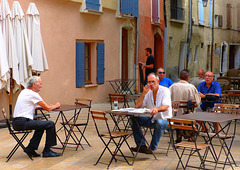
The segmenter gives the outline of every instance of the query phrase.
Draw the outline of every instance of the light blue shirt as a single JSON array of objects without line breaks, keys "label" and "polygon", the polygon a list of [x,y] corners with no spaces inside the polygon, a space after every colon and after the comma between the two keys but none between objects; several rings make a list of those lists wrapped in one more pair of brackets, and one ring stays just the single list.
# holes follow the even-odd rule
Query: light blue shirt
[{"label": "light blue shirt", "polygon": [[163,80],[161,81],[159,81],[159,85],[169,88],[173,83],[169,78],[163,78]]}]

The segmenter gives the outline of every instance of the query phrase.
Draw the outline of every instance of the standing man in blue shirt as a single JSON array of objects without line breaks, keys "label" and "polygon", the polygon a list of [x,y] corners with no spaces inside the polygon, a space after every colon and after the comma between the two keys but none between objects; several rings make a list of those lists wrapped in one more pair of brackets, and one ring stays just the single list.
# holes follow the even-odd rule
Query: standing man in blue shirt
[{"label": "standing man in blue shirt", "polygon": [[155,72],[155,68],[154,57],[152,55],[152,49],[150,48],[146,48],[145,51],[146,57],[147,55],[147,59],[146,63],[138,62],[142,64],[142,69],[146,68],[145,69],[145,80],[144,85],[148,84],[147,83],[147,78],[150,73]]},{"label": "standing man in blue shirt", "polygon": [[157,75],[159,76],[159,85],[169,88],[173,83],[170,79],[165,77],[165,72],[164,68],[160,67],[159,67],[157,71]]},{"label": "standing man in blue shirt", "polygon": [[[201,98],[203,99],[207,96],[205,95],[215,95],[220,97],[221,95],[221,88],[219,83],[215,81],[214,80],[214,75],[211,71],[207,71],[205,74],[205,82],[200,83],[197,89]],[[221,102],[219,99],[218,101],[210,102],[202,102],[202,104],[200,106],[203,111],[206,111],[207,107],[212,108],[213,108],[215,103],[219,103]]]}]

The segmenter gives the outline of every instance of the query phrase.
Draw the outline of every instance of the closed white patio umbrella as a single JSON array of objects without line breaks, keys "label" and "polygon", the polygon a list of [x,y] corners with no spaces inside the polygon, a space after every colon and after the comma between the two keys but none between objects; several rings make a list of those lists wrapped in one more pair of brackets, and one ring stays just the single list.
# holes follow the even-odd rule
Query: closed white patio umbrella
[{"label": "closed white patio umbrella", "polygon": [[33,60],[32,58],[27,35],[26,25],[24,17],[24,14],[19,2],[14,0],[11,13],[11,17],[13,25],[13,33],[15,40],[16,46],[17,56],[19,63],[19,80],[20,84],[26,88],[27,88],[27,82],[30,76],[31,78],[32,74],[32,68]]},{"label": "closed white patio umbrella", "polygon": [[[0,90],[4,88],[7,84],[7,80],[10,75],[9,74],[9,68],[7,58],[6,52],[5,43],[3,39],[2,33],[2,29],[0,25]],[[1,12],[0,14],[1,16]]]},{"label": "closed white patio umbrella", "polygon": [[[13,69],[12,70],[11,75],[12,73],[13,85],[13,92],[16,92],[19,88],[20,85],[19,80],[18,64],[19,62],[16,53],[15,38],[14,40],[12,24],[10,17],[11,12],[9,6],[8,1],[6,0],[2,0],[0,5],[0,9],[1,13],[0,20],[2,28],[2,33],[5,44],[7,57],[8,61],[9,68]],[[7,87],[6,89],[9,93],[10,91],[10,79],[8,79]]]},{"label": "closed white patio umbrella", "polygon": [[27,11],[26,21],[28,38],[31,52],[33,60],[33,64],[32,68],[33,72],[40,73],[45,71],[48,70],[48,65],[44,47],[41,34],[40,26],[40,22],[39,13],[35,3],[30,3],[30,4]]}]

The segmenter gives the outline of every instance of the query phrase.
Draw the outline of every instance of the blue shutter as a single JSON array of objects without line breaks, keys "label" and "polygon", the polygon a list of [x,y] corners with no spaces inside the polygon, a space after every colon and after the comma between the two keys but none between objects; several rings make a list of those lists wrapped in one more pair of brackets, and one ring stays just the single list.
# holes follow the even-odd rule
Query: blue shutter
[{"label": "blue shutter", "polygon": [[100,11],[99,10],[100,5],[99,0],[86,0],[86,8],[89,9]]},{"label": "blue shutter", "polygon": [[104,69],[105,71],[104,64],[104,43],[97,43],[97,84],[103,84],[104,82]]},{"label": "blue shutter", "polygon": [[139,11],[138,13],[139,6],[138,8],[139,5],[138,4],[139,0],[131,0],[132,4],[131,8],[132,6],[131,10],[133,10],[131,12],[132,16],[137,17],[139,16]]},{"label": "blue shutter", "polygon": [[198,3],[199,13],[199,22],[200,24],[204,24],[204,9],[202,0],[197,1],[200,3]]},{"label": "blue shutter", "polygon": [[209,3],[209,27],[213,26],[212,25],[212,0],[210,0]]},{"label": "blue shutter", "polygon": [[80,87],[85,85],[85,79],[84,75],[85,77],[84,71],[85,67],[84,66],[84,62],[85,50],[84,52],[85,47],[85,43],[81,42],[76,42],[76,87]]},{"label": "blue shutter", "polygon": [[120,4],[120,10],[121,14],[129,14],[129,1],[127,0],[119,0],[121,1]]},{"label": "blue shutter", "polygon": [[139,13],[138,15],[138,0],[120,0],[120,10],[121,14],[130,14],[135,17],[138,17]]}]

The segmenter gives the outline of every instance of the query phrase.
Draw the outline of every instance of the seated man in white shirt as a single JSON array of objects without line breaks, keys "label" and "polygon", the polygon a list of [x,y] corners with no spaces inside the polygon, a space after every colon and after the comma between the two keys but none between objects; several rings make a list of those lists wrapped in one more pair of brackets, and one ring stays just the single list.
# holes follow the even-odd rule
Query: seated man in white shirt
[{"label": "seated man in white shirt", "polygon": [[[168,123],[167,118],[171,118],[172,116],[172,111],[170,94],[170,90],[167,88],[159,85],[159,80],[158,76],[154,73],[150,73],[148,77],[148,83],[143,89],[142,95],[139,98],[136,103],[136,108],[145,107],[145,105],[148,109],[152,109],[150,111],[152,116],[153,116],[151,120],[150,121],[150,117],[136,117],[132,121],[132,128],[134,136],[135,144],[136,142],[137,147],[133,148],[130,149],[133,151],[137,151],[140,144],[141,145],[139,152],[144,153],[150,154],[153,152],[152,151],[156,150],[162,134],[163,130],[167,130],[168,128]],[[142,136],[142,134],[137,124],[138,121],[139,126],[143,126],[151,128],[154,128],[154,132],[152,138],[150,146],[150,148],[146,148],[146,143]]]},{"label": "seated man in white shirt", "polygon": [[13,126],[14,130],[20,131],[23,130],[35,130],[34,134],[24,152],[26,152],[29,156],[38,157],[41,155],[35,152],[35,150],[37,150],[41,140],[44,131],[46,131],[46,139],[45,146],[43,152],[43,157],[56,157],[62,155],[59,153],[54,152],[49,148],[57,144],[56,139],[56,133],[55,126],[54,122],[50,121],[46,121],[34,120],[34,116],[36,105],[40,106],[47,111],[50,111],[59,107],[61,106],[58,102],[54,105],[50,105],[46,104],[38,93],[42,87],[42,82],[40,77],[34,76],[33,77],[29,79],[28,86],[28,88],[21,91],[19,95],[15,106],[13,118]]}]

